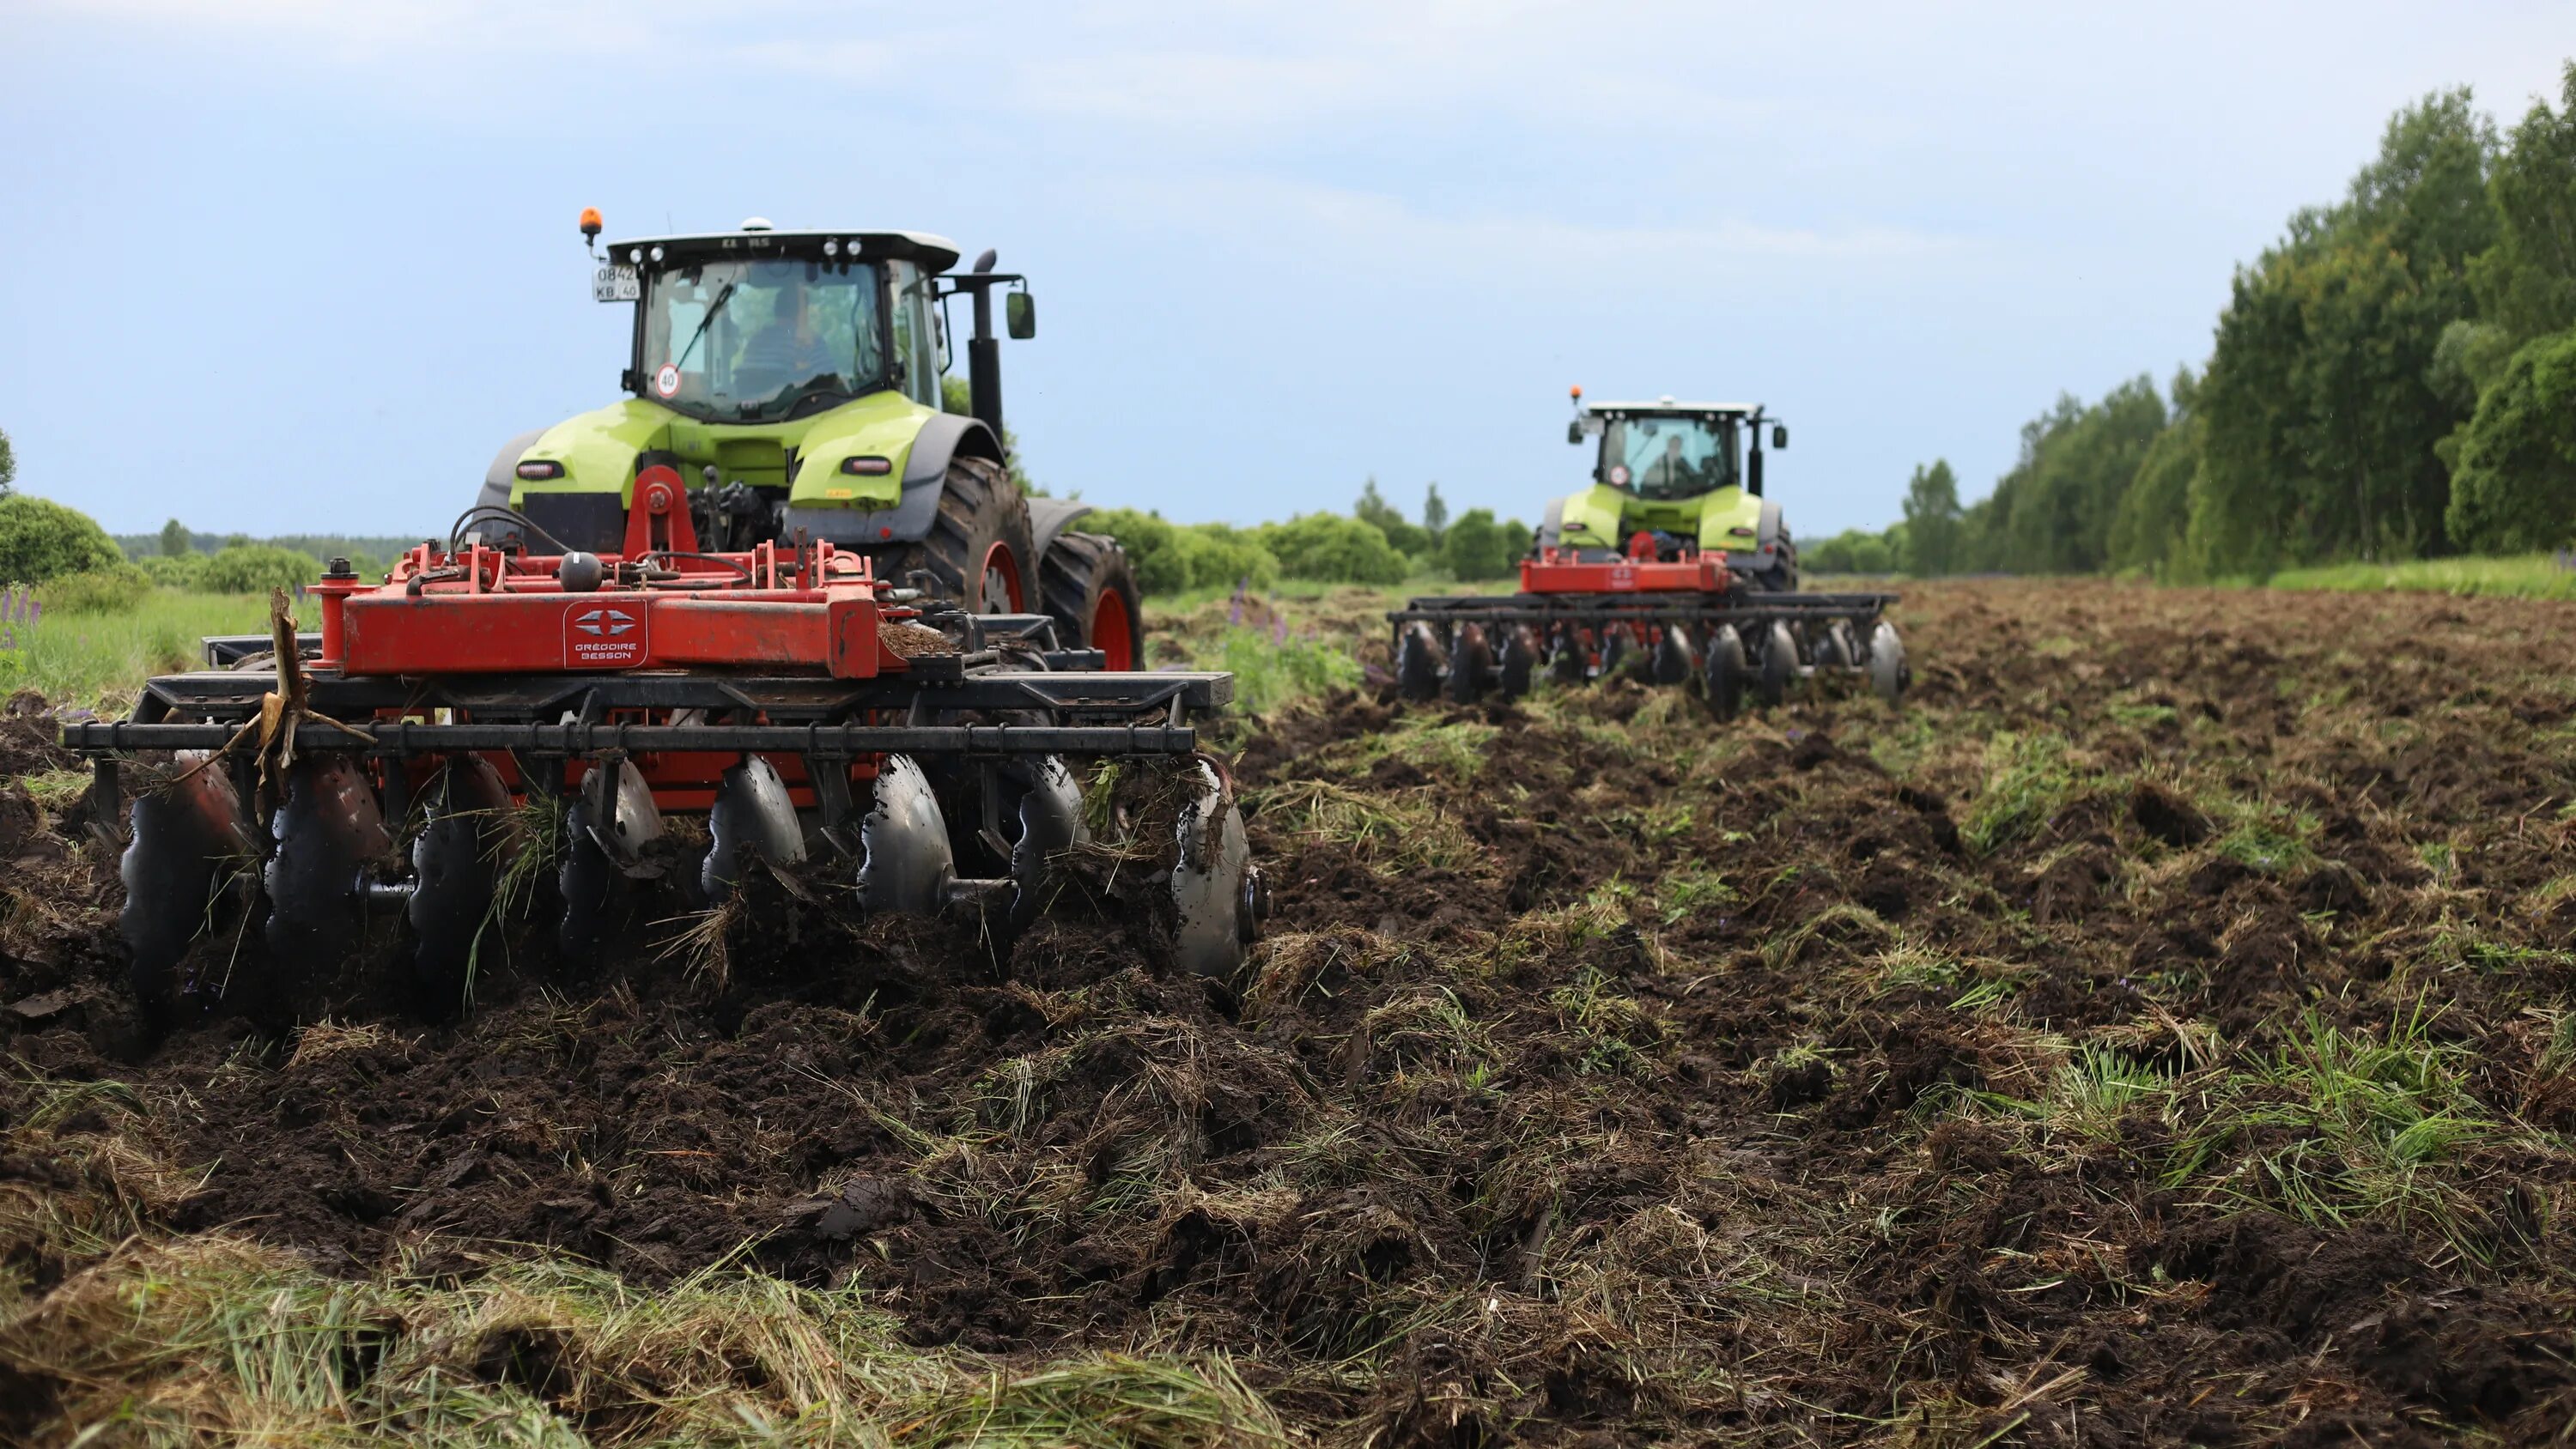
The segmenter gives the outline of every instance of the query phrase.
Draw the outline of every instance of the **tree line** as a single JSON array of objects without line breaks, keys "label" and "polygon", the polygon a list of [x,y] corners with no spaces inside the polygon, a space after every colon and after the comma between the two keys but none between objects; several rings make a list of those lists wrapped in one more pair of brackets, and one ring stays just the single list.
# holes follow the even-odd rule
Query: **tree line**
[{"label": "tree line", "polygon": [[1963,506],[1946,460],[1915,469],[1900,523],[1812,543],[1804,561],[1815,571],[2141,573],[2173,582],[2256,576],[2303,564],[2552,549],[2576,543],[2576,62],[2568,63],[2559,106],[2539,101],[2507,131],[2476,109],[2466,88],[2436,93],[2399,111],[2340,201],[2302,209],[2256,261],[2238,268],[2206,362],[2159,385],[2144,374],[2089,402],[2066,395],[2023,428],[2016,460],[1987,497]]},{"label": "tree line", "polygon": [[1373,476],[1366,481],[1349,514],[1314,513],[1252,526],[1172,523],[1155,513],[1115,508],[1095,509],[1074,526],[1111,534],[1127,550],[1143,591],[1154,594],[1239,585],[1266,586],[1281,578],[1390,585],[1429,573],[1464,581],[1495,580],[1508,575],[1528,548],[1532,530],[1518,519],[1498,520],[1490,509],[1471,509],[1453,520],[1435,482],[1428,485],[1419,523],[1383,496]]}]

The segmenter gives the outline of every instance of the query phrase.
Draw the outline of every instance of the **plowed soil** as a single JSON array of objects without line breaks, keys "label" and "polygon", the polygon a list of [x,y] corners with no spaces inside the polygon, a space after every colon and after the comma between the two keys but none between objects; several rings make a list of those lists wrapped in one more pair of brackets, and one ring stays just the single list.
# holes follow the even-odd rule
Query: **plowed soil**
[{"label": "plowed soil", "polygon": [[[999,974],[961,932],[917,923],[856,924],[764,887],[730,925],[721,959],[639,943],[633,961],[574,972],[547,960],[534,926],[458,1023],[341,1003],[326,1023],[221,1011],[148,1030],[122,996],[114,855],[86,802],[28,789],[56,766],[34,718],[0,728],[0,813],[4,1180],[48,1192],[89,1121],[29,1120],[47,1083],[114,1078],[154,1107],[112,1128],[192,1176],[148,1226],[287,1245],[336,1274],[470,1275],[496,1255],[569,1254],[650,1286],[726,1261],[871,1292],[912,1339],[1019,1360],[1098,1349],[1223,1353],[1301,1436],[1384,1446],[1766,1442],[2144,1444],[2555,1441],[2576,1418],[2576,997],[2576,608],[2510,601],[2166,591],[2078,582],[1916,585],[1901,605],[1917,686],[1894,711],[1837,681],[1766,717],[1718,726],[1687,695],[1620,681],[1504,707],[1403,706],[1376,684],[1251,722],[1231,743],[1275,913],[1242,980],[1203,982],[1154,959],[1104,886],[1079,888]],[[76,1275],[105,1245],[27,1229],[0,1246],[32,1293]]]}]

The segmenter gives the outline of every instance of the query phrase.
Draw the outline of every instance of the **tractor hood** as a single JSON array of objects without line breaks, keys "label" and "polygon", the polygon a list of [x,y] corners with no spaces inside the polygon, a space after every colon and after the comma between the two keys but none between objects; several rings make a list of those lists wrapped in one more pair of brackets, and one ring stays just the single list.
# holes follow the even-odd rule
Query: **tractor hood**
[{"label": "tractor hood", "polygon": [[1731,566],[1766,570],[1777,556],[1781,532],[1779,506],[1737,488],[1725,488],[1693,498],[1667,501],[1645,500],[1603,484],[1559,500],[1552,508],[1560,547],[1619,550],[1636,531],[1657,531],[1695,540],[1702,552],[1727,554]]},{"label": "tractor hood", "polygon": [[[898,501],[913,447],[925,426],[943,415],[902,395],[882,390],[808,416],[777,423],[716,424],[685,417],[648,399],[629,398],[572,418],[544,431],[521,455],[512,506],[524,508],[528,494],[615,492],[626,507],[640,457],[651,452],[678,469],[689,486],[702,485],[707,467],[715,467],[718,483],[744,482],[758,488],[785,489],[794,506],[884,508]],[[558,467],[557,477],[530,479],[531,464]]]}]

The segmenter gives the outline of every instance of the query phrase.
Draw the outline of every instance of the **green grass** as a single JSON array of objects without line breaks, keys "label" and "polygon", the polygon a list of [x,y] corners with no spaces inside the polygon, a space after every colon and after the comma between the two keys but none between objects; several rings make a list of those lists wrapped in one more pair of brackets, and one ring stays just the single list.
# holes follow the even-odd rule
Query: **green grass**
[{"label": "green grass", "polygon": [[[2275,1207],[2318,1226],[2337,1226],[2379,1214],[2440,1231],[2473,1255],[2480,1249],[2463,1230],[2475,1214],[2453,1166],[2465,1150],[2502,1132],[2466,1088],[2467,1053],[2433,1039],[2421,1010],[2392,1022],[2383,1034],[2344,1030],[2310,1015],[2282,1048],[2249,1070],[2227,1074],[2209,1094],[2210,1109],[2180,1143],[2167,1180],[2174,1187],[2205,1180],[2223,1196]],[[2234,1166],[2211,1180],[2208,1175],[2233,1159]]]},{"label": "green grass", "polygon": [[129,1444],[250,1443],[577,1446],[605,1442],[722,1446],[829,1444],[1006,1449],[1200,1449],[1288,1442],[1276,1415],[1221,1359],[1095,1353],[1035,1365],[905,1346],[896,1320],[856,1287],[820,1291],[717,1265],[652,1294],[558,1257],[503,1265],[456,1287],[330,1278],[282,1254],[221,1237],[136,1245],[0,1329],[0,1353],[68,1386],[55,1428],[70,1442]]},{"label": "green grass", "polygon": [[2004,732],[1991,737],[1987,753],[1989,779],[1960,834],[1978,854],[1989,854],[2014,840],[2039,830],[2073,795],[2078,781],[2068,758],[2068,740],[2053,733],[2022,735]]},{"label": "green grass", "polygon": [[[199,639],[205,635],[256,633],[266,628],[267,600],[261,596],[187,593],[157,588],[132,612],[105,615],[50,613],[34,626],[16,626],[17,649],[1,655],[0,670],[0,682],[10,689],[35,688],[56,704],[96,707],[116,696],[129,697],[145,677],[199,666]],[[304,607],[304,628],[317,627],[310,604]]]},{"label": "green grass", "polygon": [[2550,554],[2497,557],[2469,557],[2384,564],[2359,563],[2285,570],[2270,577],[2271,588],[2355,592],[2435,592],[2459,595],[2498,596],[2533,598],[2576,598],[2576,573],[2561,569]]}]

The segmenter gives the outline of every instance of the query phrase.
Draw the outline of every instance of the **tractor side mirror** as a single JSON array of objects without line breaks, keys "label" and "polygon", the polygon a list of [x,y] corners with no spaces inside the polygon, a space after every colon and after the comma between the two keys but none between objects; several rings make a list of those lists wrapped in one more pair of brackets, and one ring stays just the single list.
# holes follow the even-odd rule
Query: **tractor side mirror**
[{"label": "tractor side mirror", "polygon": [[1567,440],[1569,444],[1578,445],[1583,441],[1583,431],[1580,421],[1569,422],[1567,433]]},{"label": "tractor side mirror", "polygon": [[1779,425],[1775,424],[1772,430],[1772,448],[1785,450],[1788,445],[1788,435],[1785,425]]},{"label": "tractor side mirror", "polygon": [[1005,296],[1006,330],[1011,338],[1021,340],[1033,338],[1036,331],[1033,298],[1027,292],[1011,292]]}]

